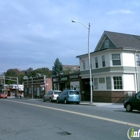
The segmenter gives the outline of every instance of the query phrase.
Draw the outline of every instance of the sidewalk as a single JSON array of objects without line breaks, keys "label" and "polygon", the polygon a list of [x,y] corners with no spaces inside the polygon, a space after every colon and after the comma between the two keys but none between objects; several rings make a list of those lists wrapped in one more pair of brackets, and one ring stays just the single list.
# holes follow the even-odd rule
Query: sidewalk
[{"label": "sidewalk", "polygon": [[123,108],[123,103],[109,103],[97,102],[93,102],[93,104],[90,103],[90,101],[81,101],[80,104],[82,105],[86,105],[100,107],[113,108]]}]

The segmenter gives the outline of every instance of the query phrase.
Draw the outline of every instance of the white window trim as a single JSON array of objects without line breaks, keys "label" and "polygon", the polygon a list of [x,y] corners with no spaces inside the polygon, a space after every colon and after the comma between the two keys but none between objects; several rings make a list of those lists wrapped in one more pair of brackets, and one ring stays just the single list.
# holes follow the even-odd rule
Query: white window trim
[{"label": "white window trim", "polygon": [[[122,61],[122,57],[121,53],[112,53],[111,56],[112,66],[122,66]],[[115,54],[119,54],[120,56],[120,62],[121,64],[119,65],[113,65],[113,60],[112,55]]]}]

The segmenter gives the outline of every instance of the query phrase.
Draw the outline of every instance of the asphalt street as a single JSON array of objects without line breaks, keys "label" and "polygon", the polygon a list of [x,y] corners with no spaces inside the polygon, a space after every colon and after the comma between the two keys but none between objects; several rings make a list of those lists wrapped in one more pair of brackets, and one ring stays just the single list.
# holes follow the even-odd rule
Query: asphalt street
[{"label": "asphalt street", "polygon": [[95,103],[92,107],[86,101],[79,105],[73,104],[61,104],[46,102],[45,103],[41,100],[21,99],[16,99],[0,99],[0,140],[39,140],[37,139],[44,140],[50,140],[54,139],[61,140],[78,140],[76,139],[85,140],[124,140],[128,140],[127,134],[128,130],[132,127],[135,129],[139,129],[140,125],[139,121],[140,113],[136,111],[130,113],[126,112],[121,104],[115,104]]}]

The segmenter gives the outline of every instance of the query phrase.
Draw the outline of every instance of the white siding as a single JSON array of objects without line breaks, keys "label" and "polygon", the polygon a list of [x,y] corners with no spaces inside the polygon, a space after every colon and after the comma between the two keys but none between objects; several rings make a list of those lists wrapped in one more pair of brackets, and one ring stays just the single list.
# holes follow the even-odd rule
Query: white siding
[{"label": "white siding", "polygon": [[110,53],[107,53],[105,56],[106,67],[107,67],[111,66],[112,62],[112,59]]},{"label": "white siding", "polygon": [[109,67],[110,65],[110,54],[109,53],[105,53],[103,54],[99,54],[95,56],[91,56],[92,61],[92,65],[93,67],[91,68],[96,69],[98,69],[96,68],[95,67],[95,57],[99,58],[98,59],[98,68],[99,68],[103,68],[102,63],[102,57],[104,54],[105,58],[105,67]]},{"label": "white siding", "polygon": [[127,66],[134,67],[135,65],[135,57],[133,53],[122,53],[122,64],[123,66]]},{"label": "white siding", "polygon": [[124,85],[123,90],[125,90],[129,91],[130,89],[130,91],[133,90],[131,91],[135,90],[134,82],[135,83],[134,75],[125,74],[124,76],[123,74],[123,87]]}]

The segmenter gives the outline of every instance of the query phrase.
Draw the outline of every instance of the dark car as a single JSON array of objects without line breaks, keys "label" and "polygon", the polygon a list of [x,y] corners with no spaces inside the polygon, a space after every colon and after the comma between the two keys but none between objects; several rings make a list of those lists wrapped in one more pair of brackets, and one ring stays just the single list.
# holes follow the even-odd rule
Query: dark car
[{"label": "dark car", "polygon": [[81,96],[79,92],[75,90],[64,90],[57,98],[57,103],[62,102],[66,104],[69,103],[75,103],[79,104],[81,100]]},{"label": "dark car", "polygon": [[130,98],[125,101],[124,103],[124,107],[128,113],[129,112],[130,112],[134,110],[140,110],[140,90],[139,92]]}]

